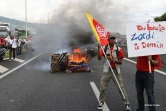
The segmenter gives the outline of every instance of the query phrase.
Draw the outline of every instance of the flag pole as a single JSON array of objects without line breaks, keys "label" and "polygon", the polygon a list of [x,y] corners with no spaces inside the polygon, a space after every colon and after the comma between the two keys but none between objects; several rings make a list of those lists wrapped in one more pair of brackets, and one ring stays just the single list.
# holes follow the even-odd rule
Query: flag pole
[{"label": "flag pole", "polygon": [[[148,59],[148,61],[149,73],[153,72],[151,70],[151,63]],[[150,22],[150,18],[147,22],[148,24]],[[148,15],[147,13],[146,15]]]},{"label": "flag pole", "polygon": [[[94,33],[95,37],[99,44],[100,42],[100,38],[98,36],[97,32],[95,30],[95,28],[94,28],[92,23],[91,22],[92,17],[88,14],[85,12],[86,17],[92,30]],[[121,93],[122,93],[123,98],[126,99],[126,98],[122,90],[118,81],[112,68],[108,59],[107,60],[107,61],[111,70],[116,81]],[[101,48],[103,52],[105,57],[107,58],[107,57],[104,51],[103,47],[101,47]]]},{"label": "flag pole", "polygon": [[148,60],[149,72],[149,73],[153,72],[151,70],[151,62]]},{"label": "flag pole", "polygon": [[149,69],[149,73],[151,73],[151,65],[150,61],[148,61]]}]

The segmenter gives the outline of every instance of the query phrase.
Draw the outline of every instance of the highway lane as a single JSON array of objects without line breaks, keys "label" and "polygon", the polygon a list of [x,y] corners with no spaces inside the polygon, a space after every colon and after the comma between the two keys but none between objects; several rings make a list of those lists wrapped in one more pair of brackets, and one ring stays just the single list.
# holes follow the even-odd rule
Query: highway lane
[{"label": "highway lane", "polygon": [[[10,70],[11,70],[16,67],[25,62],[26,61],[27,61],[31,58],[32,58],[38,54],[40,53],[38,52],[31,52],[29,53],[28,53],[20,55],[16,55],[16,57],[15,61],[11,60],[13,61],[9,62],[9,58],[4,58],[4,60],[2,61],[0,61],[0,75],[4,75],[2,74]],[[6,69],[8,70],[3,70]]]},{"label": "highway lane", "polygon": [[[0,79],[0,111],[59,111],[97,111],[98,101],[92,88],[90,84],[91,81],[94,82],[99,91],[100,85],[100,81],[102,70],[102,61],[97,61],[96,58],[91,60],[89,64],[93,69],[95,71],[92,73],[87,72],[81,73],[75,73],[69,74],[64,72],[50,73],[49,70],[49,60],[44,58],[49,57],[45,55],[42,55],[19,69],[13,72],[9,75],[4,78]],[[134,78],[135,80],[135,64],[124,60],[122,66],[121,66],[124,85],[126,89],[131,105],[133,111],[135,111],[137,107],[137,103]],[[124,111],[124,106],[122,102],[121,98],[115,85],[111,80],[109,86],[106,93],[106,103],[111,111]],[[156,73],[155,93],[156,97],[156,103],[161,106],[157,107],[158,111],[166,111],[166,103],[164,99],[166,96],[166,92],[165,88],[166,84],[166,76]]]}]

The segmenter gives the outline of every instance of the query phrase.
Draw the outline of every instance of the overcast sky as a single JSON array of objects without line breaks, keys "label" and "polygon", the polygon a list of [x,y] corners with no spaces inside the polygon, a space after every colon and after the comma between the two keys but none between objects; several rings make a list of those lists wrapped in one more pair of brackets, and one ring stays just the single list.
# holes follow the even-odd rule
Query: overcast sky
[{"label": "overcast sky", "polygon": [[[113,12],[114,16],[118,16],[123,15],[124,9],[120,10],[122,5],[127,7],[127,15],[126,13],[124,14],[128,17],[126,22],[145,22],[149,20],[150,18],[152,22],[152,17],[148,16],[145,15],[148,14],[152,16],[158,16],[166,12],[166,0],[114,0],[112,1],[115,8],[116,7],[118,8]],[[73,2],[77,1],[78,2],[79,0],[27,0],[28,14],[28,21],[31,22],[47,22],[48,12],[52,11],[53,10],[57,10],[61,7],[62,10],[63,6],[63,5],[67,4],[70,1],[70,3]],[[15,19],[21,20],[25,20],[25,0],[0,0],[0,16],[3,16]],[[49,14],[51,17],[53,13],[56,13],[56,11]],[[94,4],[95,2],[97,0],[94,0]],[[98,0],[101,1],[103,0]]]}]

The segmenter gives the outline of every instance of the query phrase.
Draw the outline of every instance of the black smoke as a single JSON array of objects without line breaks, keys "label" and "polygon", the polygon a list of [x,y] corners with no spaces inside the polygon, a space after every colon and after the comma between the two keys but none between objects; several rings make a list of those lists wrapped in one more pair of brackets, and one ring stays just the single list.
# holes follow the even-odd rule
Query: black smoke
[{"label": "black smoke", "polygon": [[115,16],[115,13],[122,12],[123,14],[128,11],[126,10],[129,9],[125,6],[122,6],[118,7],[114,6],[113,0],[78,0],[80,1],[70,2],[66,2],[58,7],[52,17],[50,17],[49,24],[44,24],[39,26],[37,30],[37,41],[37,49],[35,49],[39,52],[47,52],[47,56],[44,57],[43,60],[48,59],[50,60],[52,53],[57,53],[70,52],[72,47],[80,47],[84,49],[89,50],[89,53],[94,57],[96,53],[96,46],[97,42],[95,38],[91,28],[85,16],[84,12],[88,12],[91,15],[101,24],[109,31],[114,32],[118,31],[118,29],[122,27],[121,24],[126,20],[125,17],[127,16]]}]

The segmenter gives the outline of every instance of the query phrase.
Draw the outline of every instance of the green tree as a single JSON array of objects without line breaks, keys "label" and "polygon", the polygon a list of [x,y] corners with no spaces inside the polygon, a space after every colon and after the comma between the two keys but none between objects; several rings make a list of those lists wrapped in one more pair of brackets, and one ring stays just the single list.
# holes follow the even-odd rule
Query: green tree
[{"label": "green tree", "polygon": [[[16,27],[16,31],[18,31],[19,36],[26,36],[26,30],[20,30],[17,28]],[[31,35],[29,31],[27,33],[28,36]]]},{"label": "green tree", "polygon": [[162,21],[166,21],[166,13],[162,14],[164,15],[158,16],[154,18],[155,22]]}]

